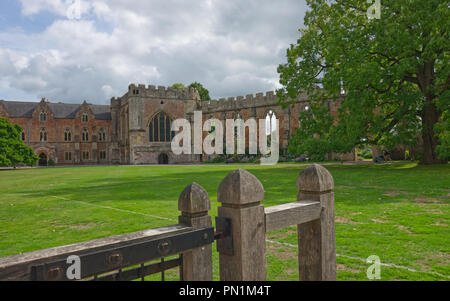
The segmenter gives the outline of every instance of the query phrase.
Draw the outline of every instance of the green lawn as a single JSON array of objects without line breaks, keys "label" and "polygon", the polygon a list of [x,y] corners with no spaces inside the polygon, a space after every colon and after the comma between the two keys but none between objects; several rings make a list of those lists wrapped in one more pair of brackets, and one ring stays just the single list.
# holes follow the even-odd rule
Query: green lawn
[{"label": "green lawn", "polygon": [[[178,196],[187,185],[195,181],[204,187],[209,193],[212,203],[211,216],[217,215],[217,189],[223,177],[240,166],[201,166],[137,166],[64,168],[0,171],[0,257],[118,234],[163,226],[176,223],[179,213],[177,209]],[[326,166],[335,179],[338,280],[367,280],[366,271],[369,266],[364,260],[371,255],[379,256],[383,264],[381,271],[382,280],[450,280],[450,170],[448,166],[429,166],[406,165]],[[263,184],[266,191],[264,206],[270,206],[296,201],[296,178],[304,166],[280,165],[272,167],[246,165],[241,167],[256,175]],[[267,252],[268,270],[268,280],[298,280],[296,252],[296,227],[268,234]],[[215,268],[215,280],[218,276],[217,253],[214,251]]]}]

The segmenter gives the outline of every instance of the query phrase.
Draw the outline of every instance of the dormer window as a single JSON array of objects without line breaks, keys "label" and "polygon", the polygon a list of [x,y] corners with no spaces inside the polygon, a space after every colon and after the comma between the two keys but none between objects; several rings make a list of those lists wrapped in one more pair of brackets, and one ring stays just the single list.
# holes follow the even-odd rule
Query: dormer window
[{"label": "dormer window", "polygon": [[87,113],[83,113],[82,118],[82,122],[87,123],[89,118],[88,119],[88,114]]},{"label": "dormer window", "polygon": [[41,112],[40,115],[40,122],[46,122],[47,120],[47,113],[43,112]]}]

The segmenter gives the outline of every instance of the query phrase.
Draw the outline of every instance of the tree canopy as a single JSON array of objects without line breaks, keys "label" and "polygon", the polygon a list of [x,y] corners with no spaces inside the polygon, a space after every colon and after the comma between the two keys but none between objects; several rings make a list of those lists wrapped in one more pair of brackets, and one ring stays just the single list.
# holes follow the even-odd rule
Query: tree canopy
[{"label": "tree canopy", "polygon": [[[450,93],[449,89],[450,79],[449,24],[450,16],[449,1],[435,0],[408,0],[382,1],[380,18],[372,18],[369,8],[372,4],[358,0],[306,0],[309,8],[304,20],[305,28],[300,30],[300,39],[287,50],[287,63],[279,66],[280,82],[283,86],[277,93],[282,103],[288,103],[300,93],[307,92],[311,98],[310,110],[301,112],[300,119],[301,127],[293,136],[290,142],[290,152],[303,152],[320,156],[330,152],[347,152],[362,144],[382,145],[389,147],[401,144],[408,146],[423,145],[422,164],[447,162],[450,153],[449,122]],[[341,99],[342,104],[335,119],[331,116],[327,101],[335,102]]]},{"label": "tree canopy", "polygon": [[[209,94],[209,90],[204,87],[201,83],[195,82],[189,85],[189,87],[195,88],[199,92],[201,101],[207,101],[211,100],[211,98]],[[171,87],[178,89],[182,89],[186,88],[184,84],[180,83],[176,83]]]},{"label": "tree canopy", "polygon": [[0,118],[0,166],[12,166],[16,167],[18,165],[34,166],[38,158],[34,153],[33,149],[24,144],[21,138],[22,128],[18,125],[14,125],[5,118]]},{"label": "tree canopy", "polygon": [[197,82],[194,82],[189,86],[195,88],[199,92],[201,100],[202,101],[210,101],[211,99],[208,89],[204,88],[202,84]]},{"label": "tree canopy", "polygon": [[186,88],[184,84],[180,83],[176,83],[172,85],[173,88],[178,89],[182,89]]}]

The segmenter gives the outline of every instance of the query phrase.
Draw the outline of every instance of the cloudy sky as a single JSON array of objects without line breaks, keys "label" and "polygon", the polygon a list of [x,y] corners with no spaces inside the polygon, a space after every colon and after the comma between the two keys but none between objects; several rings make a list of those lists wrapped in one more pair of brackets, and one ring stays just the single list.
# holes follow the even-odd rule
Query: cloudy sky
[{"label": "cloudy sky", "polygon": [[56,102],[80,103],[84,99],[91,103],[108,104],[111,97],[124,95],[130,83],[136,83],[169,86],[180,81],[187,85],[195,81],[201,82],[208,89],[213,98],[237,96],[274,90],[278,85],[277,66],[285,61],[286,49],[299,38],[298,29],[302,27],[306,7],[305,0],[145,0],[0,0],[0,99],[15,101],[37,101],[44,97]]}]

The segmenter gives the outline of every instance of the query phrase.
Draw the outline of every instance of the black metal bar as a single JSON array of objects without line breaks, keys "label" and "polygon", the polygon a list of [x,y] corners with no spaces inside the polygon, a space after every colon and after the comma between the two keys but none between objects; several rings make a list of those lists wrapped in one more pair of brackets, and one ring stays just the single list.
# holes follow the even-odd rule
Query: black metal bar
[{"label": "black metal bar", "polygon": [[[165,271],[166,270],[162,269],[161,274],[161,279],[164,283],[165,279]],[[164,265],[164,258],[161,258],[161,265]]]},{"label": "black metal bar", "polygon": [[217,249],[220,253],[232,256],[234,252],[233,242],[232,229],[232,220],[229,218],[225,218],[217,216],[216,219],[216,225],[217,231],[215,234],[215,240],[217,240]]},{"label": "black metal bar", "polygon": [[[141,266],[128,270],[122,271],[121,276],[121,281],[129,281],[156,274],[160,273],[164,270],[169,270],[178,267],[181,263],[179,258],[177,258],[172,260],[166,261],[163,264],[159,262],[154,264],[148,265],[143,267]],[[116,277],[117,273],[107,275],[99,276],[97,281],[114,281]]]},{"label": "black metal bar", "polygon": [[180,281],[184,281],[183,274],[183,255],[184,254],[180,253],[179,258],[180,262],[179,269]]},{"label": "black metal bar", "polygon": [[[137,243],[127,245],[117,248],[113,248],[86,254],[79,255],[81,263],[81,279],[131,266],[138,265],[144,262],[149,262],[156,259],[172,256],[195,248],[210,244],[214,242],[214,228],[210,228],[200,229],[156,239],[152,239]],[[32,279],[39,281],[68,281],[66,273],[69,265],[64,258],[54,262],[41,264],[32,268]],[[77,255],[76,253],[70,255]]]}]

